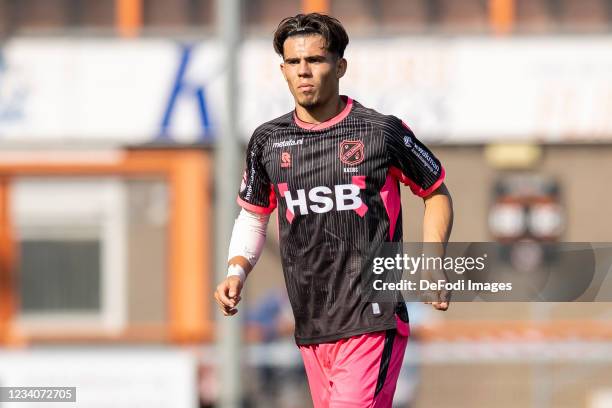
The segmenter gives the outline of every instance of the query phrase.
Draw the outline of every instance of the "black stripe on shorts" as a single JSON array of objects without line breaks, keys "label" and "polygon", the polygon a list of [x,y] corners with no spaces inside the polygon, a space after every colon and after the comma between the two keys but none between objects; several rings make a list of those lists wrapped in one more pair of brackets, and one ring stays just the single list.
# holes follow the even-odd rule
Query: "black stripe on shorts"
[{"label": "black stripe on shorts", "polygon": [[384,385],[386,378],[391,358],[394,340],[396,335],[396,329],[390,329],[386,331],[385,342],[382,353],[377,384],[375,392],[375,397],[381,391]]}]

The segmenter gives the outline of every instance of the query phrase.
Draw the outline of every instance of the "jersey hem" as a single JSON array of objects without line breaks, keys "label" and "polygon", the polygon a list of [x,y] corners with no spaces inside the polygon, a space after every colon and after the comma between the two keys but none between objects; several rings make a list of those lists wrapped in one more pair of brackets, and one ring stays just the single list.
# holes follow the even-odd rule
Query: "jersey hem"
[{"label": "jersey hem", "polygon": [[362,329],[353,330],[337,334],[331,335],[321,336],[306,338],[299,338],[295,337],[295,341],[298,346],[306,346],[316,344],[332,342],[351,337],[365,334],[383,331],[397,328],[397,322],[394,320],[392,323],[381,326],[373,327]]}]

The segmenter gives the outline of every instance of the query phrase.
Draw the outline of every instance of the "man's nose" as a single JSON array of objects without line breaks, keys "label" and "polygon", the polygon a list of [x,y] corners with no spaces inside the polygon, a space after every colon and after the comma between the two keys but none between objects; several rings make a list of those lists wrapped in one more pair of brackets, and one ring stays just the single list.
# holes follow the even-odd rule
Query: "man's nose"
[{"label": "man's nose", "polygon": [[306,60],[301,60],[299,66],[298,75],[301,76],[310,76],[311,74],[309,65]]}]

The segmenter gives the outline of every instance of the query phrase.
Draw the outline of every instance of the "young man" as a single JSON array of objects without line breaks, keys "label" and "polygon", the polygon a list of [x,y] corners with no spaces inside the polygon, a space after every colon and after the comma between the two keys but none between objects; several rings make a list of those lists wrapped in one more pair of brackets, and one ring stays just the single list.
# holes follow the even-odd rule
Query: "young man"
[{"label": "young man", "polygon": [[[452,208],[449,194],[443,182],[445,172],[439,161],[398,118],[380,114],[339,93],[339,81],[347,70],[347,61],[342,57],[349,38],[338,20],[317,13],[285,18],[274,35],[274,48],[283,59],[280,67],[295,101],[295,110],[260,126],[254,133],[248,145],[245,172],[237,201],[243,208],[235,223],[229,251],[228,276],[216,289],[215,298],[226,317],[235,314],[246,276],[255,264],[262,250],[269,215],[277,207],[279,216],[280,246],[284,274],[295,321],[295,339],[303,358],[315,407],[390,407],[409,334],[408,319],[404,302],[368,303],[361,296],[360,266],[370,249],[384,242],[399,242],[402,238],[402,226],[399,181],[408,186],[425,201],[423,241],[444,243],[448,240],[452,222]],[[436,309],[447,310],[448,301],[431,302]]]}]

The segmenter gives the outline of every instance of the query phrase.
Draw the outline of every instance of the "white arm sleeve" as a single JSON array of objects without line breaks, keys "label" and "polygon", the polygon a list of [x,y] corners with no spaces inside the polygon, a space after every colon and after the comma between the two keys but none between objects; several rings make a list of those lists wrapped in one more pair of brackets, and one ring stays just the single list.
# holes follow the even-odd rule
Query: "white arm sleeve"
[{"label": "white arm sleeve", "polygon": [[262,253],[266,237],[267,225],[269,221],[269,215],[262,215],[242,209],[236,220],[233,229],[229,247],[228,261],[237,256],[241,256],[247,259],[251,266],[254,266]]}]

